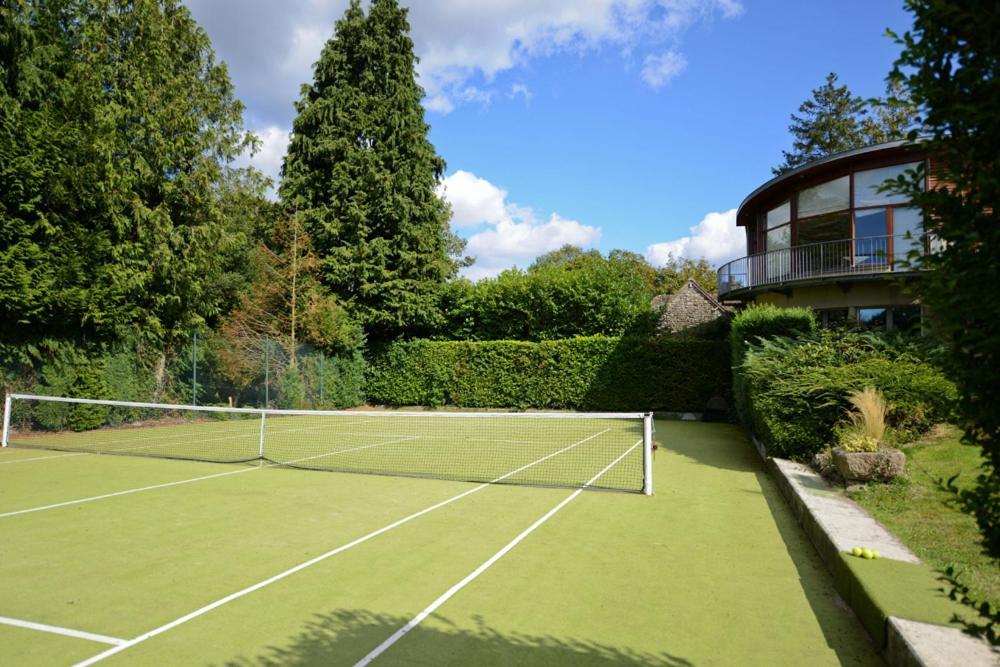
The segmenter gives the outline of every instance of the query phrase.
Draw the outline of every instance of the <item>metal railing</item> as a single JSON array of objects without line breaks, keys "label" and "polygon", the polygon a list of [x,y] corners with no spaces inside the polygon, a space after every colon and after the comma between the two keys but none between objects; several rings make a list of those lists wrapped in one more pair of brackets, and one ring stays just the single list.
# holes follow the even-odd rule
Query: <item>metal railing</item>
[{"label": "metal railing", "polygon": [[880,236],[832,241],[801,245],[744,257],[732,261],[718,268],[718,294],[723,296],[736,291],[783,284],[797,281],[828,277],[875,274],[909,270],[902,263],[911,251],[926,252],[936,246],[936,242],[926,236],[916,238],[908,235]]}]

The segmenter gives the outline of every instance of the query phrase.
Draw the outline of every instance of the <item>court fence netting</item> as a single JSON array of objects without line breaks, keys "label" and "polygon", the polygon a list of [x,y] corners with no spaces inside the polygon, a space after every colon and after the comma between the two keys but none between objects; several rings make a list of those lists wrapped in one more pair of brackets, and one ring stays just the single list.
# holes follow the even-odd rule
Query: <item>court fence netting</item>
[{"label": "court fence netting", "polygon": [[649,413],[473,412],[370,410],[345,411],[242,408],[182,405],[15,394],[8,394],[4,404],[2,447],[32,448],[95,454],[107,454],[301,468],[305,469],[432,478],[459,481],[578,488],[592,488],[652,494],[653,414]]}]

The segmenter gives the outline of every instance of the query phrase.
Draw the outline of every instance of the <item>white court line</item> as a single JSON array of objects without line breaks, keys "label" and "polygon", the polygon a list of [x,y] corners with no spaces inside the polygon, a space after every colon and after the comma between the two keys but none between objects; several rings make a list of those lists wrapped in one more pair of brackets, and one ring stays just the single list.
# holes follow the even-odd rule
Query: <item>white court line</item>
[{"label": "white court line", "polygon": [[258,583],[224,597],[126,642],[78,663],[73,667],[88,667],[104,659],[161,634],[230,602],[245,596],[349,549],[368,541],[380,535],[503,480],[608,432],[610,429],[599,432],[501,476],[488,483],[479,485],[405,517],[343,545],[313,558]]},{"label": "white court line", "polygon": [[383,642],[356,663],[354,667],[365,667],[408,633],[462,589],[483,573],[545,522],[580,495],[587,488],[594,484],[598,479],[640,445],[644,442],[640,440],[627,450],[587,482],[583,488],[578,489],[550,510],[462,580],[449,589]]},{"label": "white court line", "polygon": [[[151,490],[170,487],[226,476],[259,470],[263,467],[272,467],[292,464],[306,460],[380,446],[402,441],[402,439],[368,445],[344,450],[339,450],[316,456],[306,457],[287,462],[269,464],[259,467],[245,468],[186,479],[115,492],[36,507],[13,511],[0,514],[0,518],[9,517],[89,502]],[[411,436],[407,439],[412,439],[419,436]]]},{"label": "white court line", "polygon": [[69,453],[50,456],[42,456],[22,459],[18,459],[7,461],[0,461],[0,465],[37,461],[48,459],[57,459],[61,458],[85,455],[89,455],[91,452],[72,452],[74,453]]},{"label": "white court line", "polygon": [[0,624],[2,624],[72,637],[82,639],[118,646],[124,644],[128,640],[73,629],[0,616]]}]

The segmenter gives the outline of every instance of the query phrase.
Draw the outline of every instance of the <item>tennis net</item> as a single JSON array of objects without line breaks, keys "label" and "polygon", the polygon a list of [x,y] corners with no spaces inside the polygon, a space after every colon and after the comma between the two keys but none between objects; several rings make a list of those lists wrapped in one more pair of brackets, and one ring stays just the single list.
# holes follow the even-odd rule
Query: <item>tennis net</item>
[{"label": "tennis net", "polygon": [[[232,463],[244,463],[345,472],[424,477],[462,481],[579,488],[584,487],[651,493],[652,415],[640,413],[532,413],[290,410],[179,405],[10,394],[5,401],[2,446]],[[614,463],[594,484],[588,484],[595,473]]]}]

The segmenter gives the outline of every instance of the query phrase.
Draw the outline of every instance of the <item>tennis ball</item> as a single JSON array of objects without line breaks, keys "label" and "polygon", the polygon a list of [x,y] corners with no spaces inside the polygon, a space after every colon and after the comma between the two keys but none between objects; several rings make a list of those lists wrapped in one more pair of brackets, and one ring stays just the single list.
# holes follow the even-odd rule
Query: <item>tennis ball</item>
[{"label": "tennis ball", "polygon": [[858,557],[862,556],[863,551],[861,547],[854,547],[851,552],[854,556]]},{"label": "tennis ball", "polygon": [[873,559],[874,557],[873,552],[869,549],[866,548],[862,550],[862,557],[866,559]]},{"label": "tennis ball", "polygon": [[872,549],[873,558],[877,559],[882,557],[881,556],[880,553],[876,550]]}]

